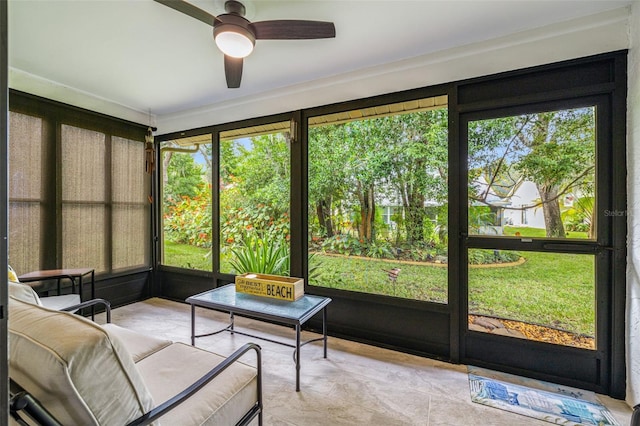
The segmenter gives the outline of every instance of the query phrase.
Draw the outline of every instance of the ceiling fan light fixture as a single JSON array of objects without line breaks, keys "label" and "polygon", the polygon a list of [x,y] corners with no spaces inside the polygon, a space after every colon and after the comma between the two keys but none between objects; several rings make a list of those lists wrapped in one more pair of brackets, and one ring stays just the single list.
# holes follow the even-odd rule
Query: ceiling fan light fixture
[{"label": "ceiling fan light fixture", "polygon": [[222,25],[214,29],[214,39],[219,49],[226,55],[236,58],[243,58],[249,55],[253,50],[255,43],[255,37],[245,28],[228,25]]},{"label": "ceiling fan light fixture", "polygon": [[245,6],[238,0],[226,0],[224,4],[225,13],[215,16],[195,6],[186,0],[155,0],[155,1],[180,12],[213,27],[213,37],[217,46],[224,54],[224,70],[228,88],[239,88],[241,82],[244,58],[253,52],[256,40],[301,40],[331,38],[336,36],[335,25],[331,22],[287,19],[252,22],[245,18],[246,10]]}]

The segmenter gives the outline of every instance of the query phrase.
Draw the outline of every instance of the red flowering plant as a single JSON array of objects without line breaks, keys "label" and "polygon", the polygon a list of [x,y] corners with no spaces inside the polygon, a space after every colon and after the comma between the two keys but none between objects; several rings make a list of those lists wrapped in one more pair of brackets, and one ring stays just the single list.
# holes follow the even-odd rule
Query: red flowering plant
[{"label": "red flowering plant", "polygon": [[283,240],[288,240],[288,236],[290,232],[289,216],[287,212],[279,212],[273,207],[263,204],[259,204],[252,207],[231,207],[221,210],[220,224],[221,236],[222,241],[235,246],[240,244],[246,239],[259,234],[261,240],[279,242]]},{"label": "red flowering plant", "polygon": [[230,197],[228,192],[223,199],[229,201],[220,210],[221,253],[229,259],[230,265],[234,273],[253,272],[269,273],[281,275],[289,275],[289,247],[288,240],[290,229],[288,213],[265,203],[253,204],[246,202],[239,206],[240,198]]},{"label": "red flowering plant", "polygon": [[163,227],[166,240],[181,244],[187,244],[199,247],[207,248],[211,247],[212,218],[211,213],[211,186],[205,183],[202,183],[197,186],[195,196],[191,197],[187,196],[183,196],[180,200],[169,206],[164,216]]}]

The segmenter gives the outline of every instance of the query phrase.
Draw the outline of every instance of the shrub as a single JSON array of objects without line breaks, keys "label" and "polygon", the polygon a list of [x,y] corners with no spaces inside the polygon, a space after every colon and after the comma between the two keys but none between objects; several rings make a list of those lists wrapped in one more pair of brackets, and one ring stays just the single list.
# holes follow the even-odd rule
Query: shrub
[{"label": "shrub", "polygon": [[288,246],[280,241],[268,241],[261,238],[247,237],[239,247],[232,249],[233,258],[229,261],[237,274],[250,272],[279,275],[289,275],[289,251]]},{"label": "shrub", "polygon": [[211,186],[203,183],[196,188],[195,196],[191,197],[183,196],[181,200],[168,208],[169,212],[165,214],[163,222],[165,239],[172,242],[182,244],[187,244],[199,247],[207,248],[211,248],[211,231],[212,227],[211,214]]},{"label": "shrub", "polygon": [[260,237],[267,241],[284,239],[288,240],[290,231],[289,220],[289,216],[287,212],[279,212],[275,209],[265,204],[260,204],[250,207],[239,207],[222,209],[220,222],[221,240],[224,245],[225,243],[235,245],[243,241],[257,231],[260,233]]},{"label": "shrub", "polygon": [[[289,246],[284,240],[267,241],[261,238],[253,237],[248,237],[240,246],[231,250],[232,256],[230,263],[236,274],[251,272],[288,276],[290,275],[290,251]],[[320,259],[314,254],[308,255],[308,274],[310,280],[315,279],[319,274],[321,263]]]},{"label": "shrub", "polygon": [[322,244],[322,250],[329,252],[347,255],[362,255],[366,249],[361,242],[356,238],[347,234],[338,234],[324,240]]},{"label": "shrub", "polygon": [[366,256],[374,258],[394,258],[393,248],[392,248],[391,244],[386,241],[380,242],[372,242],[367,245],[366,250]]}]

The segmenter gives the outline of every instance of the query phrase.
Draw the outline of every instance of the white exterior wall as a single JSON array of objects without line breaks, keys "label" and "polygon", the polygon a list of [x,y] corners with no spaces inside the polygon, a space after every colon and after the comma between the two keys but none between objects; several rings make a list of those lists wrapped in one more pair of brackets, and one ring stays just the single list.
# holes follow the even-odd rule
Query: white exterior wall
[{"label": "white exterior wall", "polygon": [[628,207],[627,212],[628,227],[627,298],[627,322],[626,326],[627,358],[627,390],[626,399],[629,405],[633,406],[640,403],[640,2],[633,2],[630,20],[630,49],[628,59],[628,84],[627,157],[628,175],[627,179],[628,197]]},{"label": "white exterior wall", "polygon": [[[539,208],[530,208],[525,211],[517,210],[505,209],[504,216],[505,223],[509,223],[515,226],[523,226],[535,228],[545,228],[544,213],[541,205]],[[511,198],[511,203],[509,207],[515,209],[536,204],[536,201],[540,199],[539,193],[534,183],[529,181],[524,181],[519,187]]]}]

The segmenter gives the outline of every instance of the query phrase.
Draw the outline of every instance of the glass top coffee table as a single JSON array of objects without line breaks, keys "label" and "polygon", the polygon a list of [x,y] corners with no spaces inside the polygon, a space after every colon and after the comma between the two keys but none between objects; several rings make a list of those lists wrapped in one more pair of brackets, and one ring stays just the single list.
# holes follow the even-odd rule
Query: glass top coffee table
[{"label": "glass top coffee table", "polygon": [[[212,335],[227,331],[295,348],[294,357],[296,368],[296,391],[300,391],[300,349],[303,345],[316,341],[323,341],[324,358],[327,358],[327,342],[326,307],[331,302],[330,298],[320,296],[306,295],[293,302],[235,292],[235,284],[229,284],[224,286],[189,297],[185,301],[191,304],[191,344],[195,346],[195,339]],[[296,334],[296,341],[295,345],[239,331],[234,326],[234,318],[235,314],[294,326]],[[227,327],[210,333],[195,335],[195,307],[201,307],[230,313],[230,323]],[[303,324],[322,310],[322,323],[323,333],[322,337],[301,342],[301,328]]]}]

